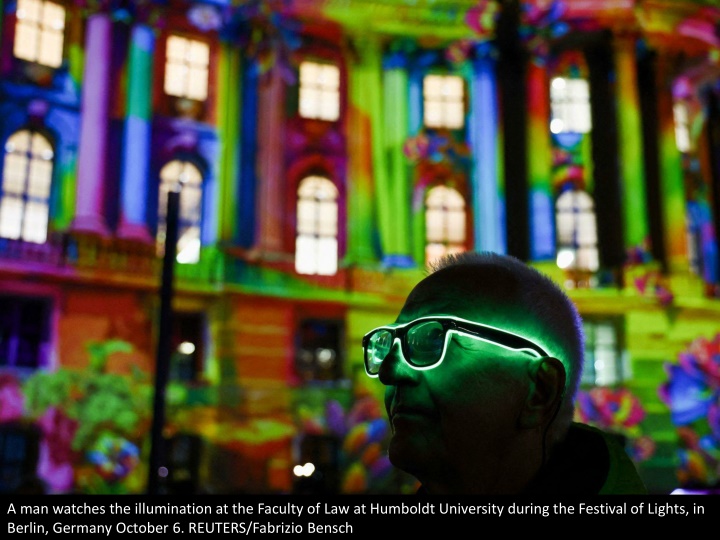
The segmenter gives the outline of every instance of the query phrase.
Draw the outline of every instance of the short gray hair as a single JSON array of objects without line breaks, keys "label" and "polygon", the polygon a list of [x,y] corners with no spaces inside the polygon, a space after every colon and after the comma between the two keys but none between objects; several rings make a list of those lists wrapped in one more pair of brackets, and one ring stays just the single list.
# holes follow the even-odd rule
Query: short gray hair
[{"label": "short gray hair", "polygon": [[[510,297],[533,317],[548,333],[554,343],[563,353],[562,361],[567,372],[566,391],[566,404],[572,404],[579,386],[584,360],[584,335],[581,316],[572,300],[555,282],[543,273],[514,257],[491,252],[464,252],[456,254],[447,255],[430,264],[429,269],[430,275],[459,270],[466,269],[470,271],[467,277],[479,282],[486,278],[494,286],[487,288],[488,294],[502,295],[503,299]],[[456,276],[456,272],[452,272],[454,279],[462,279],[462,275]]]}]

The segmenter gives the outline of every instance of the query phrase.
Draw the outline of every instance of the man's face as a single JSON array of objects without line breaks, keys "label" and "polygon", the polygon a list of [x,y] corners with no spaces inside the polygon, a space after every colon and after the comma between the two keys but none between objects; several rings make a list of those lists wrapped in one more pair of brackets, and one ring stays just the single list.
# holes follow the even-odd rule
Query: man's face
[{"label": "man's face", "polygon": [[[510,442],[517,432],[517,421],[522,403],[527,394],[527,356],[467,337],[455,334],[451,336],[444,361],[433,369],[421,371],[413,369],[403,361],[399,345],[395,344],[380,368],[380,381],[386,385],[385,404],[392,430],[389,455],[393,465],[419,478],[423,483],[434,478],[462,480],[461,476],[470,471],[485,484],[472,489],[492,492],[497,481],[496,474],[502,474],[502,459]],[[471,307],[462,292],[439,281],[430,285],[427,279],[414,289],[397,319],[400,324],[431,315],[451,315],[500,327],[508,314],[497,315],[497,307],[479,307],[476,301]]]}]

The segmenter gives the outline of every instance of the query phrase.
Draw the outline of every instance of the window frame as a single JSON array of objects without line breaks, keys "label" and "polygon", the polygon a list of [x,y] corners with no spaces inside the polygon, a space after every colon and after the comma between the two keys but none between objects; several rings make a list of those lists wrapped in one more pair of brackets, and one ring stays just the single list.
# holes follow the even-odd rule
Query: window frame
[{"label": "window frame", "polygon": [[[336,316],[316,316],[311,313],[297,319],[295,327],[293,374],[295,379],[305,384],[312,384],[319,383],[323,384],[336,383],[345,379],[346,356],[344,348],[346,336],[346,326],[344,318]],[[318,373],[322,368],[318,367],[317,348],[311,366],[305,369],[302,368],[303,360],[301,356],[304,350],[303,335],[302,331],[303,325],[324,325],[328,327],[335,326],[337,341],[335,351],[336,355],[333,362],[333,367],[327,370],[329,377],[318,377]]]},{"label": "window frame", "polygon": [[[605,315],[583,314],[582,319],[583,323],[585,358],[580,385],[584,387],[614,387],[621,386],[631,379],[632,374],[626,347],[625,318],[621,315]],[[612,328],[614,337],[613,344],[614,360],[612,372],[613,378],[606,380],[599,380],[597,375],[596,358],[598,349],[595,335],[597,328],[601,326]],[[589,327],[594,329],[588,332]],[[590,379],[589,373],[593,373]],[[592,348],[589,342],[592,341]]]},{"label": "window frame", "polygon": [[[331,177],[322,171],[315,171],[302,175],[297,183],[295,203],[294,251],[295,271],[298,275],[319,276],[332,276],[338,274],[339,269],[341,245],[340,241],[341,191]],[[313,205],[314,215],[312,232],[305,233],[301,232],[301,211],[300,204],[302,200],[300,193],[304,183],[314,180],[321,180],[325,186],[331,186],[334,191],[334,198],[329,202],[334,202],[335,207],[334,226],[334,236],[328,235],[323,235],[320,229],[322,225],[318,218],[319,213],[318,202],[323,202],[317,198],[317,191],[312,199],[306,198]],[[301,249],[299,245],[301,236],[309,239],[313,239],[316,243],[323,238],[333,238],[335,242],[335,264],[332,272],[318,272],[319,264],[318,246],[315,247],[314,266],[314,272],[302,272],[298,266],[298,255]]]},{"label": "window frame", "polygon": [[[466,195],[461,190],[442,182],[436,182],[425,187],[423,195],[423,219],[425,236],[424,240],[425,254],[424,261],[427,266],[433,261],[444,255],[452,253],[460,253],[468,250],[469,234],[469,213],[467,199]],[[448,217],[449,211],[444,203],[440,209],[443,217],[442,222],[443,230],[442,241],[438,242],[431,242],[429,235],[428,213],[430,209],[428,205],[428,201],[433,191],[440,189],[446,190],[457,195],[463,202],[462,211],[464,218],[463,238],[461,242],[452,242],[447,232],[448,226]],[[428,250],[431,245],[443,245],[442,253],[431,259],[428,254]],[[462,249],[449,249],[451,243],[456,248]]]},{"label": "window frame", "polygon": [[[566,184],[560,191],[555,199],[554,208],[554,213],[556,244],[556,264],[560,269],[572,272],[587,272],[594,273],[599,270],[599,250],[597,228],[597,216],[594,198],[585,190],[573,184]],[[590,202],[590,210],[577,207],[575,200],[570,213],[573,217],[572,233],[573,239],[572,243],[561,241],[560,211],[559,206],[561,199],[573,193],[585,195]],[[578,215],[590,214],[593,221],[594,244],[581,244],[577,239],[580,228],[578,221]],[[579,258],[577,253],[583,250],[592,250],[595,254],[594,258],[596,263],[594,268],[589,266],[580,266],[577,262]],[[561,257],[564,252],[572,252],[573,258],[571,263],[561,265]]]},{"label": "window frame", "polygon": [[[570,133],[587,134],[591,133],[593,124],[592,111],[592,99],[589,79],[578,76],[569,77],[561,75],[556,75],[550,81],[550,131],[554,134]],[[577,95],[573,97],[572,92],[567,91],[559,100],[557,94],[569,84],[574,84],[581,81],[584,83],[586,91],[586,99],[578,99]],[[583,114],[587,119],[586,124],[582,125],[580,130],[574,128],[581,124],[576,118],[579,108],[583,108]],[[562,127],[554,128],[553,124],[558,125],[558,121],[562,123]],[[564,81],[561,89],[560,83],[555,81]],[[569,115],[573,120],[568,121]],[[571,127],[567,128],[568,123]]]},{"label": "window frame", "polygon": [[[177,311],[173,318],[171,341],[172,352],[170,366],[170,379],[182,383],[197,383],[202,381],[205,373],[206,361],[208,322],[207,314],[202,311]],[[192,338],[193,351],[189,352],[183,349],[183,345],[189,341]]]},{"label": "window frame", "polygon": [[[181,32],[170,32],[165,35],[163,54],[162,83],[162,94],[170,98],[185,100],[198,103],[207,103],[210,97],[210,81],[212,58],[212,47],[206,40],[200,39],[196,36],[188,36]],[[189,71],[182,80],[183,92],[179,94],[168,92],[168,80],[170,76],[168,67],[177,64],[170,61],[171,43],[172,39],[181,40],[187,42],[186,49],[196,43],[205,47],[207,54],[207,61],[204,65],[204,79],[205,77],[204,97],[200,98],[189,95],[188,84],[192,79],[193,71],[192,65],[189,65],[189,61],[185,58],[180,67]]]},{"label": "window frame", "polygon": [[[336,60],[328,58],[323,58],[310,55],[303,59],[298,66],[297,93],[297,115],[302,119],[306,121],[318,121],[332,123],[337,123],[342,119],[343,113],[343,76],[342,67]],[[320,115],[308,116],[303,114],[303,89],[310,91],[311,90],[319,93],[318,101],[320,101],[329,94],[333,94],[336,107],[334,111],[335,115],[331,118],[325,118]],[[307,64],[311,64],[322,67],[333,67],[337,72],[337,88],[324,87],[320,84],[315,84],[314,88],[304,88],[303,83],[303,66]]]},{"label": "window frame", "polygon": [[691,120],[690,122],[691,109],[687,100],[682,99],[678,99],[673,102],[673,120],[675,143],[677,150],[683,154],[687,154],[691,153],[695,150],[694,143],[691,132]]},{"label": "window frame", "polygon": [[[464,78],[458,74],[447,72],[431,71],[426,73],[422,77],[421,89],[422,99],[422,125],[425,129],[436,130],[461,131],[467,128],[468,99],[467,84]],[[445,85],[448,79],[456,79],[460,82],[461,94],[459,102],[455,101],[439,99],[431,100],[427,97],[427,91],[428,79],[432,77],[441,79]],[[449,125],[447,119],[447,110],[448,105],[459,105],[462,111],[460,125]],[[428,122],[428,116],[427,112],[429,103],[437,104],[441,110],[440,116],[442,120],[438,124],[430,125]]]},{"label": "window frame", "polygon": [[[16,6],[15,17],[15,24],[13,30],[13,38],[11,55],[15,60],[36,64],[45,68],[55,70],[61,68],[65,59],[66,38],[65,34],[67,29],[68,17],[68,11],[64,3],[50,0],[19,0]],[[19,12],[22,7],[20,3],[25,1],[36,2],[39,4],[39,20],[33,21],[34,25],[33,31],[35,34],[35,49],[32,57],[20,56],[17,53],[18,43],[22,38],[19,31],[20,27],[26,24],[23,18],[19,16]],[[55,33],[59,34],[60,46],[54,45],[46,45],[60,56],[57,64],[48,63],[41,60],[44,37],[50,33]],[[45,24],[43,20],[46,7],[49,3],[62,11],[62,17],[63,23],[62,28],[55,32]]]},{"label": "window frame", "polygon": [[[9,333],[9,337],[1,340],[3,347],[7,344],[9,349],[8,358],[0,358],[0,370],[9,370],[22,373],[31,373],[40,369],[49,367],[53,343],[52,333],[53,329],[53,299],[45,296],[27,295],[0,291],[0,305],[11,304],[3,308],[3,316],[9,319],[13,327]],[[33,331],[36,331],[39,339],[35,345],[37,350],[35,360],[29,365],[21,365],[18,358],[23,332],[23,315],[21,311],[30,304],[37,304],[42,316],[40,325],[34,316],[31,323],[25,326],[31,326]],[[8,327],[3,325],[0,329],[3,333]]]}]

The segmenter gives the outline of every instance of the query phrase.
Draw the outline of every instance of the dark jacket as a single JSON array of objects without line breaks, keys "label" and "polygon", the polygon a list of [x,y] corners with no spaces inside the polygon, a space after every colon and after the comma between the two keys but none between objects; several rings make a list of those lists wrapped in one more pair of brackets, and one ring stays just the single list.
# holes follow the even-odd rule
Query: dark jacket
[{"label": "dark jacket", "polygon": [[647,494],[647,490],[632,461],[627,454],[618,437],[585,424],[573,423],[566,438],[555,451],[548,462],[528,488],[527,493],[532,494],[581,495],[630,494]]},{"label": "dark jacket", "polygon": [[[557,447],[546,464],[523,493],[527,495],[640,495],[647,494],[647,490],[635,467],[618,436],[600,430],[585,424],[572,423],[565,440]],[[420,486],[416,493],[420,495],[429,495],[424,487]]]}]

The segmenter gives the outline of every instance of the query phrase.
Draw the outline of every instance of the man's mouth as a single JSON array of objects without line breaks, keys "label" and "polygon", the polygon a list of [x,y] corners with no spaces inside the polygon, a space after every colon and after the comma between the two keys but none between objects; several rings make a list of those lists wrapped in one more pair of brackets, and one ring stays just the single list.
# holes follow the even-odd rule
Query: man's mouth
[{"label": "man's mouth", "polygon": [[422,417],[426,417],[430,416],[430,412],[426,409],[421,407],[410,406],[401,404],[392,407],[389,415],[391,420],[399,416],[402,417],[409,416]]}]

